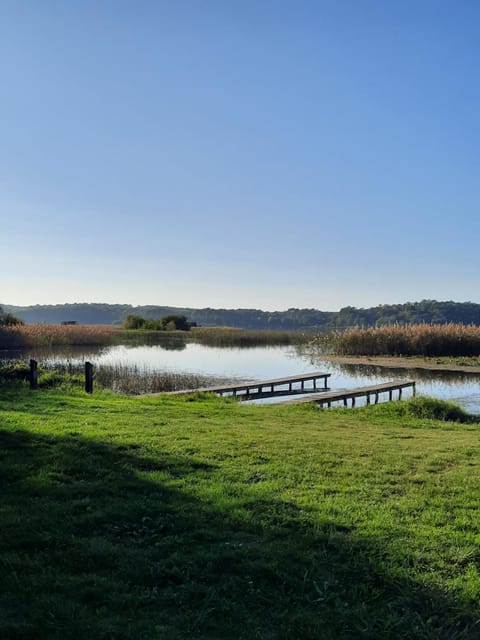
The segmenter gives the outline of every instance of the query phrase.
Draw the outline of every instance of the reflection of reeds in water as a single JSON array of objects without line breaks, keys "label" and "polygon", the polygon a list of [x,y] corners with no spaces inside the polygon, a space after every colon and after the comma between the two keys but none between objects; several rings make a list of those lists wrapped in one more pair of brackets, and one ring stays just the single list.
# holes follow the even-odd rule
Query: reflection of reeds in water
[{"label": "reflection of reeds in water", "polygon": [[359,364],[340,363],[329,361],[328,368],[351,376],[379,378],[383,377],[394,377],[399,379],[406,378],[426,382],[439,382],[451,385],[480,381],[480,374],[476,374],[468,372],[455,372],[415,367],[393,367]]}]

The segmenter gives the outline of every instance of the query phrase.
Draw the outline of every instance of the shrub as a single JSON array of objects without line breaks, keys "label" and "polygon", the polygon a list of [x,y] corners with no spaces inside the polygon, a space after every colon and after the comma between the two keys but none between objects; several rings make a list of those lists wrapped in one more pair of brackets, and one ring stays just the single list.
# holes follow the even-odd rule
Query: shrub
[{"label": "shrub", "polygon": [[0,326],[5,326],[7,327],[19,325],[24,325],[24,321],[19,318],[15,317],[13,314],[4,312],[3,308],[0,306]]},{"label": "shrub", "polygon": [[127,330],[136,330],[171,331],[190,331],[191,325],[187,320],[186,316],[179,314],[171,314],[158,319],[146,319],[139,316],[131,315],[126,316],[122,327]]},{"label": "shrub", "polygon": [[427,419],[450,422],[478,424],[480,421],[480,416],[468,414],[464,409],[452,402],[425,396],[418,396],[407,400],[397,402],[383,403],[376,405],[361,408],[357,411],[376,412],[390,416],[397,416],[401,417],[410,416],[414,418]]},{"label": "shrub", "polygon": [[408,413],[414,417],[432,419],[444,421],[453,421],[462,423],[476,421],[475,417],[471,416],[455,403],[443,400],[436,399],[429,397],[423,397],[419,396],[408,401],[407,405]]},{"label": "shrub", "polygon": [[145,319],[139,316],[131,315],[127,315],[124,320],[123,324],[123,328],[129,330],[134,330],[138,329],[143,328],[145,323]]},{"label": "shrub", "polygon": [[28,380],[30,373],[30,367],[23,362],[10,361],[4,363],[0,365],[0,379],[7,380]]}]

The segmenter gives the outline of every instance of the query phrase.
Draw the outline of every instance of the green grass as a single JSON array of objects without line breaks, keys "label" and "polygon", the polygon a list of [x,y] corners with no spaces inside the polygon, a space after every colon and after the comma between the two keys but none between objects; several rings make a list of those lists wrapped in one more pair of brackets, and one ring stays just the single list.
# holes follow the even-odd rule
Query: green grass
[{"label": "green grass", "polygon": [[31,392],[20,384],[0,386],[0,636],[1,640],[86,639],[313,639],[478,639],[480,631],[480,443],[478,426],[414,417],[406,402],[355,410],[320,411],[313,406],[251,407],[207,396],[129,398],[100,392],[88,397],[79,391],[51,389]]}]

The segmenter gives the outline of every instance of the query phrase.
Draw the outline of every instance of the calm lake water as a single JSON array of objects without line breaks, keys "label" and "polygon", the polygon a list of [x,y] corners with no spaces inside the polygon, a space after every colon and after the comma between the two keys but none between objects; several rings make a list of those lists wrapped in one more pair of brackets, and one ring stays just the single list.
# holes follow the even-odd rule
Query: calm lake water
[{"label": "calm lake water", "polygon": [[480,414],[480,375],[411,369],[387,369],[365,365],[345,365],[319,360],[313,361],[298,348],[294,346],[239,348],[221,348],[185,342],[151,346],[115,346],[94,350],[52,350],[45,352],[37,351],[30,353],[0,352],[0,358],[13,357],[34,358],[48,363],[63,362],[81,363],[88,360],[98,366],[119,364],[148,370],[186,373],[234,381],[252,381],[319,371],[331,373],[329,385],[332,390],[339,390],[400,379],[413,379],[417,381],[417,393],[454,401],[470,412]]}]

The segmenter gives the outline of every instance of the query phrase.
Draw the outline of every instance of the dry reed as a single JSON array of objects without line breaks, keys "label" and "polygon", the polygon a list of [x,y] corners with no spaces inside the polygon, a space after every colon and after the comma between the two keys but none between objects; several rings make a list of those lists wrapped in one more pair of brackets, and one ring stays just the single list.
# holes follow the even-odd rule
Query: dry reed
[{"label": "dry reed", "polygon": [[111,344],[120,331],[118,327],[103,325],[58,325],[36,324],[32,325],[5,327],[0,328],[0,347],[6,348],[41,347],[50,347],[60,345],[85,346],[94,346]]},{"label": "dry reed", "polygon": [[251,330],[226,327],[196,327],[191,330],[190,335],[192,340],[201,344],[214,347],[245,347],[268,346],[297,344],[303,342],[311,338],[311,335],[296,331],[266,330]]},{"label": "dry reed", "polygon": [[354,328],[317,336],[312,343],[323,351],[333,351],[336,355],[369,356],[429,356],[433,357],[448,356],[456,357],[465,356],[478,356],[480,352],[480,327],[473,325],[451,324],[442,325],[414,324],[402,326],[392,325],[366,329]]}]

